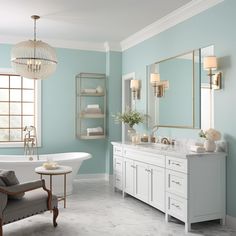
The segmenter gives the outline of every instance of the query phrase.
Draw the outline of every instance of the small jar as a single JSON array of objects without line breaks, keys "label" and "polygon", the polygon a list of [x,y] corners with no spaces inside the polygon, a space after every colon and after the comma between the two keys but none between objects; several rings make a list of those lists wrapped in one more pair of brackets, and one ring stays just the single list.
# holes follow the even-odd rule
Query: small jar
[{"label": "small jar", "polygon": [[150,139],[151,144],[152,143],[156,143],[156,137],[155,136],[151,136]]},{"label": "small jar", "polygon": [[148,142],[148,136],[144,134],[141,138],[141,142]]}]

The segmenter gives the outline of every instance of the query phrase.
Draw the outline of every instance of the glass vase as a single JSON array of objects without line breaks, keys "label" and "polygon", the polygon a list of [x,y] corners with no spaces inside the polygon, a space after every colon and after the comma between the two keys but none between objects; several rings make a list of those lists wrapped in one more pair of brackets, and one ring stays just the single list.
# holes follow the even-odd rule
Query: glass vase
[{"label": "glass vase", "polygon": [[136,135],[136,130],[132,127],[129,126],[127,130],[129,142],[130,140],[132,143],[132,137]]}]

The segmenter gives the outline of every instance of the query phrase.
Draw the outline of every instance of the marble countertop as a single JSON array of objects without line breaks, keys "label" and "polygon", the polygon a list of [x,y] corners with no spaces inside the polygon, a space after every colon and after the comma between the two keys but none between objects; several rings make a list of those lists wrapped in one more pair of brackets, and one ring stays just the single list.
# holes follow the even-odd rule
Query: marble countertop
[{"label": "marble countertop", "polygon": [[217,153],[217,155],[226,156],[226,153],[224,152],[210,152],[198,153],[190,151],[190,148],[187,146],[179,146],[169,145],[158,143],[147,143],[133,144],[130,142],[112,142],[111,141],[112,145],[121,146],[128,148],[136,149],[137,150],[142,151],[159,154],[164,155],[169,155],[184,158],[207,155],[208,156],[215,156]]}]

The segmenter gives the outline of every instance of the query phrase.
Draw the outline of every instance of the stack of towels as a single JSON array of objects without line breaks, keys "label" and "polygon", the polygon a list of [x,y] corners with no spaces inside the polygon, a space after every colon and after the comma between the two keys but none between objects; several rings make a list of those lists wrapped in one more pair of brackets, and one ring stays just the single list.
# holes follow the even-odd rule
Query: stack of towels
[{"label": "stack of towels", "polygon": [[90,104],[92,105],[87,105],[87,107],[85,108],[83,113],[86,114],[102,114],[102,112],[98,104]]},{"label": "stack of towels", "polygon": [[103,129],[102,127],[97,127],[95,128],[87,128],[87,136],[104,135],[102,134],[104,134]]},{"label": "stack of towels", "polygon": [[84,89],[83,88],[82,93],[91,93],[92,94],[97,92],[96,89],[97,88],[93,89]]},{"label": "stack of towels", "polygon": [[204,153],[206,151],[202,143],[200,143],[196,142],[195,145],[191,145],[190,147],[190,151],[198,153]]}]

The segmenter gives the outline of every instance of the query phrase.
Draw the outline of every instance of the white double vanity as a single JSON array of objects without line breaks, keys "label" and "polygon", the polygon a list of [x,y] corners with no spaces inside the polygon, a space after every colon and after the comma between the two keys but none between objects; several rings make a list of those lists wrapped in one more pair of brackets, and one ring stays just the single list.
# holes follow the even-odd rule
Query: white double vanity
[{"label": "white double vanity", "polygon": [[226,175],[225,171],[226,159],[226,154],[222,152],[206,153],[200,154],[194,153],[167,145],[150,144],[136,145],[113,142],[114,183],[114,187],[122,191],[123,195],[128,194],[144,202],[165,213],[166,221],[169,221],[170,216],[177,218],[185,223],[185,232],[191,231],[191,223],[219,219],[223,225],[225,222],[225,201]]}]

